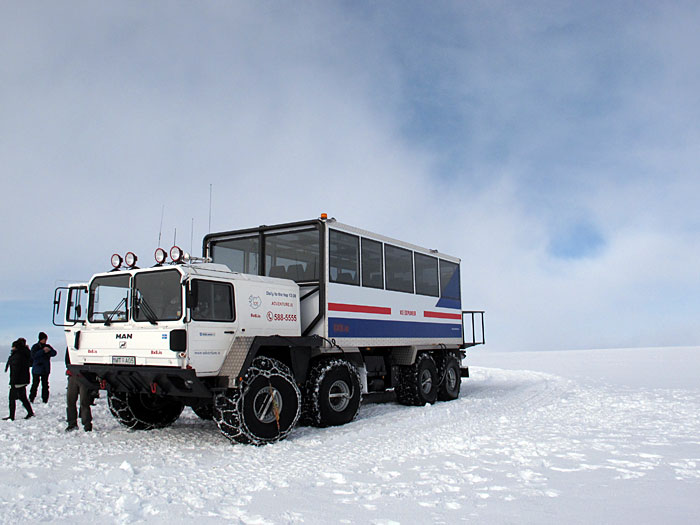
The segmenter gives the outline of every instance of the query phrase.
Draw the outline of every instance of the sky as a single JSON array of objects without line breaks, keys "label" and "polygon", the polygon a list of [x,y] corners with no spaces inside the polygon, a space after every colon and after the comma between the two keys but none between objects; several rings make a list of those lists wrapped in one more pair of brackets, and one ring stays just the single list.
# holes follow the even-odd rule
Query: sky
[{"label": "sky", "polygon": [[5,205],[0,212],[3,259],[0,275],[0,345],[5,349],[19,335],[32,342],[40,329],[49,333],[51,342],[63,347],[61,329],[50,325],[54,287],[109,269],[110,254],[132,251],[148,262],[158,244],[162,213],[162,246],[178,245],[197,253],[209,228],[210,187],[212,232],[314,218],[325,212],[342,222],[461,257],[463,309],[486,309],[486,348],[499,351],[689,345],[700,345],[700,129],[699,4],[695,2],[608,1],[302,2],[15,2],[0,0],[0,171]]}]

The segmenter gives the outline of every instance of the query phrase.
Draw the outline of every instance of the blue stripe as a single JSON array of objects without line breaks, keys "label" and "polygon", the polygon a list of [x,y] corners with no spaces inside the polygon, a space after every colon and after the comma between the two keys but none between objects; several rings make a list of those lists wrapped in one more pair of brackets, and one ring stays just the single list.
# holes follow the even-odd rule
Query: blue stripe
[{"label": "blue stripe", "polygon": [[456,309],[461,310],[461,301],[459,300],[441,297],[435,306],[437,307],[446,308]]},{"label": "blue stripe", "polygon": [[327,320],[329,324],[329,337],[339,338],[344,337],[362,338],[367,337],[385,337],[408,338],[416,337],[462,338],[461,324],[455,324],[423,322],[381,320],[339,318],[331,317]]}]

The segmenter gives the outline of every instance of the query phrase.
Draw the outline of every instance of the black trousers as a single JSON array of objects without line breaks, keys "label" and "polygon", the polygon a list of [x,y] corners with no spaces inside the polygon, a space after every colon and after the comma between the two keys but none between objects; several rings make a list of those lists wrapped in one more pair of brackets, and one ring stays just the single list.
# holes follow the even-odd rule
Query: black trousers
[{"label": "black trousers", "polygon": [[69,425],[77,425],[78,411],[75,405],[80,398],[80,409],[79,414],[84,428],[91,428],[92,416],[91,412],[92,394],[89,388],[82,384],[76,376],[68,376],[67,395],[67,421]]},{"label": "black trousers", "polygon": [[28,415],[33,413],[32,407],[27,397],[26,390],[26,386],[16,387],[10,385],[9,396],[9,414],[11,419],[15,419],[16,404],[16,400],[20,400],[26,410]]},{"label": "black trousers", "polygon": [[36,399],[39,383],[41,381],[42,389],[42,400],[45,404],[49,398],[49,371],[41,374],[32,374],[33,379],[30,391],[29,399],[32,403]]}]

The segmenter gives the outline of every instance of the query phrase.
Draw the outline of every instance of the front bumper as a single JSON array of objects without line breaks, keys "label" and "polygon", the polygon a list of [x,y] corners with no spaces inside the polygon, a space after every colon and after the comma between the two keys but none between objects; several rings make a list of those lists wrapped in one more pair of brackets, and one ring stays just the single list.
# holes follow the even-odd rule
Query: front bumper
[{"label": "front bumper", "polygon": [[119,392],[146,393],[188,398],[204,398],[211,399],[216,391],[225,389],[228,382],[228,377],[213,377],[199,378],[193,369],[185,369],[165,367],[146,367],[140,366],[88,364],[84,365],[70,365],[68,368],[71,374],[78,375],[83,382],[95,389],[105,389]]}]

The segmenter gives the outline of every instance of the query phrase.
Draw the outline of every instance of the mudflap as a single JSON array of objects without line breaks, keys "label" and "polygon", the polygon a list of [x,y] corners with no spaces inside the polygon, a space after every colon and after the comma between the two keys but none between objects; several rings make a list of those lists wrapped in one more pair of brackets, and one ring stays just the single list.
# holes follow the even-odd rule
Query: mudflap
[{"label": "mudflap", "polygon": [[461,369],[460,367],[461,376],[462,378],[467,377],[468,379],[469,375],[469,371],[468,367],[462,367]]}]

